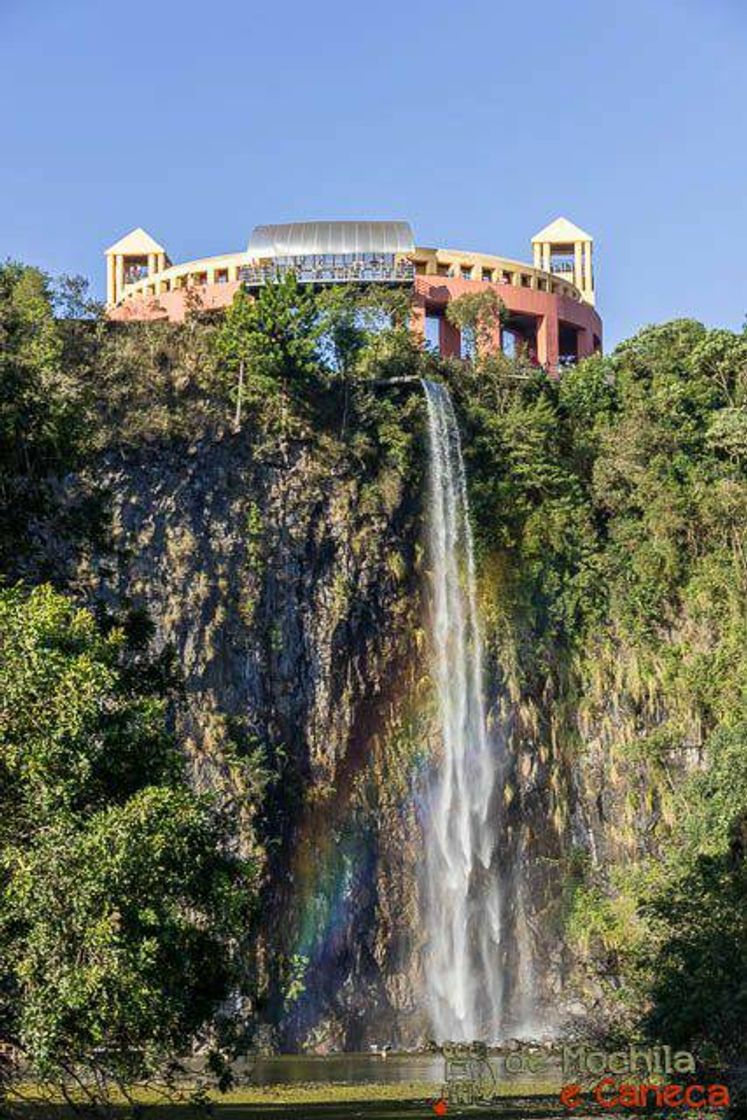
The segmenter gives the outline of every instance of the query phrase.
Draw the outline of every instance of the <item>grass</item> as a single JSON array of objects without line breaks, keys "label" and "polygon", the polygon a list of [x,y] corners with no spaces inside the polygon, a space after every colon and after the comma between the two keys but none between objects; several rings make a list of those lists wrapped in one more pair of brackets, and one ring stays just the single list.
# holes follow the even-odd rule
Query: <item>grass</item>
[{"label": "grass", "polygon": [[[210,1093],[207,1111],[187,1101],[180,1103],[160,1103],[154,1094],[145,1089],[135,1092],[135,1099],[142,1108],[143,1120],[196,1120],[211,1115],[218,1120],[320,1120],[409,1120],[415,1117],[434,1118],[432,1105],[440,1094],[440,1086],[427,1082],[405,1082],[398,1084],[308,1084],[240,1087],[226,1094]],[[557,1085],[508,1083],[499,1084],[496,1091],[497,1101],[491,1107],[448,1108],[447,1120],[453,1117],[499,1117],[503,1120],[550,1120],[561,1115]],[[73,1112],[59,1100],[48,1102],[40,1100],[33,1086],[26,1086],[17,1105],[18,1114],[31,1120],[67,1120]],[[113,1115],[122,1119],[130,1112],[123,1101],[113,1107]]]}]

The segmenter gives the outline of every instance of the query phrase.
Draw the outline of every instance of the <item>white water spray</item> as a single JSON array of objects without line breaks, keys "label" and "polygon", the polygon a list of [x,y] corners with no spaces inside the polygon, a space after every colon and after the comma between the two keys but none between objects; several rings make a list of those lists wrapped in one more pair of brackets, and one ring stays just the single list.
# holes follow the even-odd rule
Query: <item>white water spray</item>
[{"label": "white water spray", "polygon": [[441,764],[432,789],[426,828],[425,888],[427,941],[426,980],[432,1026],[438,1041],[495,1040],[500,1036],[502,987],[500,958],[501,906],[498,869],[495,860],[496,835],[489,808],[499,786],[498,763],[487,736],[482,683],[482,647],[476,604],[474,551],[459,430],[449,392],[442,385],[423,380],[428,414],[429,458],[428,527],[432,594],[431,598],[433,654],[443,751]]}]

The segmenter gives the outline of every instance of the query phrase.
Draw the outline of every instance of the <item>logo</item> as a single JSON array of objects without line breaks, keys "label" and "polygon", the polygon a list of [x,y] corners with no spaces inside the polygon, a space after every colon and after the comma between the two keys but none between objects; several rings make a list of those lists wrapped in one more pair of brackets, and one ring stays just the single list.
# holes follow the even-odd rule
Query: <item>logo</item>
[{"label": "logo", "polygon": [[567,1109],[571,1110],[577,1107],[580,1102],[581,1086],[577,1084],[571,1084],[563,1087],[560,1092],[560,1102]]},{"label": "logo", "polygon": [[452,1106],[492,1106],[499,1095],[496,1069],[510,1080],[518,1075],[557,1077],[568,1081],[559,1091],[559,1102],[569,1114],[584,1104],[606,1111],[656,1108],[698,1110],[727,1108],[731,1105],[728,1088],[723,1084],[695,1082],[696,1064],[694,1056],[686,1051],[674,1051],[668,1046],[646,1049],[633,1047],[608,1053],[581,1045],[565,1045],[555,1051],[528,1045],[524,1051],[514,1049],[491,1062],[486,1045],[480,1042],[466,1043],[446,1042],[441,1048],[445,1063],[445,1075],[440,1097],[431,1105],[434,1115],[444,1117]]}]

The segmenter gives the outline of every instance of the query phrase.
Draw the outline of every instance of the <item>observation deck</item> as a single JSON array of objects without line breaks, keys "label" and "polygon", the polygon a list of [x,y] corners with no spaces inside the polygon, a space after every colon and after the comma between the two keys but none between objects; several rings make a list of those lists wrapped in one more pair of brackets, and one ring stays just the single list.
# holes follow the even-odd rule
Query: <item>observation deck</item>
[{"label": "observation deck", "polygon": [[184,319],[187,312],[217,312],[229,305],[241,284],[251,291],[292,271],[300,283],[318,288],[337,285],[401,287],[413,291],[413,331],[446,356],[463,356],[463,341],[444,313],[450,300],[485,285],[495,286],[506,311],[504,323],[496,324],[495,345],[510,353],[518,346],[552,372],[602,348],[602,322],[596,311],[591,236],[561,217],[532,238],[533,264],[482,252],[416,247],[411,226],[406,221],[319,221],[255,226],[246,250],[172,265],[164,248],[140,228],[107,249],[107,315],[114,320]]}]

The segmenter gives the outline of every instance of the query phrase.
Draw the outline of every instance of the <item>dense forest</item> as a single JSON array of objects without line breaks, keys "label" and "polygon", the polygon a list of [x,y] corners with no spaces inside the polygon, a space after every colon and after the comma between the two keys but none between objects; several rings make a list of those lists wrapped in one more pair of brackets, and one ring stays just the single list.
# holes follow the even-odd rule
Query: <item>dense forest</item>
[{"label": "dense forest", "polygon": [[[747,551],[747,335],[680,320],[646,328],[606,356],[593,357],[553,379],[524,359],[492,354],[480,342],[487,301],[457,301],[451,315],[474,342],[470,360],[444,359],[419,347],[408,329],[409,304],[402,294],[302,290],[290,276],[252,300],[241,292],[223,320],[191,314],[184,324],[109,324],[77,280],[55,283],[35,269],[9,263],[0,269],[0,1041],[19,1049],[39,1083],[97,1100],[106,1085],[168,1076],[175,1060],[198,1046],[219,1079],[242,1048],[309,1044],[323,1028],[343,1046],[365,1043],[351,1028],[353,1002],[367,993],[379,1022],[403,1022],[417,980],[411,797],[431,732],[420,591],[424,563],[419,533],[423,468],[422,376],[448,384],[463,431],[493,713],[501,709],[514,763],[505,783],[506,844],[524,867],[535,959],[556,957],[537,992],[573,992],[577,1026],[614,1040],[655,1040],[728,1065],[743,1060],[747,1018]],[[347,925],[322,944],[342,874],[349,876]],[[413,1011],[410,1037],[425,1037]]]}]

